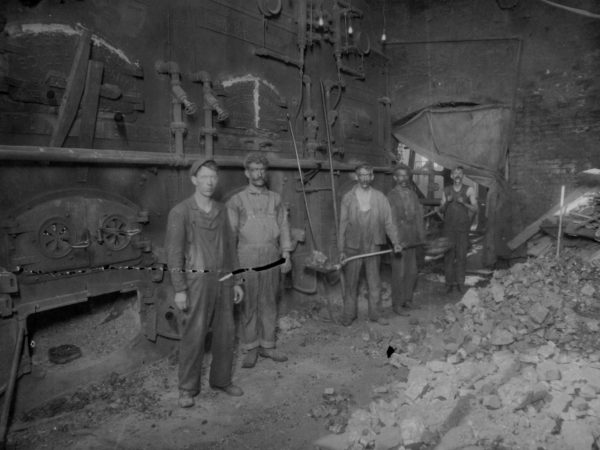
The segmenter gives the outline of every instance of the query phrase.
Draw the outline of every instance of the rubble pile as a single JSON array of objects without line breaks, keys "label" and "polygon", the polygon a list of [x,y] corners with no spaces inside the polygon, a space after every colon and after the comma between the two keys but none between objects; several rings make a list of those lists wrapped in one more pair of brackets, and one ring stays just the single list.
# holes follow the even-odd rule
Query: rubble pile
[{"label": "rubble pile", "polygon": [[392,366],[409,368],[408,379],[377,388],[375,400],[365,409],[356,410],[350,417],[344,435],[349,449],[379,448],[494,449],[529,449],[538,450],[597,449],[600,443],[600,269],[592,263],[582,262],[573,251],[565,251],[559,262],[552,258],[537,258],[494,273],[487,287],[469,289],[459,303],[447,306],[436,320],[396,333],[389,346],[394,350],[388,361]]}]

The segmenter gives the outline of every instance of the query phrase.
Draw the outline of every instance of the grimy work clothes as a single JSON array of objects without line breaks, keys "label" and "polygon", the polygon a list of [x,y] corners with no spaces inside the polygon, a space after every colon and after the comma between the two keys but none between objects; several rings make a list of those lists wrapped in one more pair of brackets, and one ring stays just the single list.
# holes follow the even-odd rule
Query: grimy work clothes
[{"label": "grimy work clothes", "polygon": [[[238,256],[241,267],[249,268],[262,266],[278,260],[283,252],[291,250],[291,241],[286,212],[281,204],[281,198],[279,194],[265,188],[261,189],[250,184],[247,188],[235,195],[227,202],[229,217],[237,247]],[[277,317],[277,296],[279,288],[280,266],[266,270],[245,272],[244,277],[245,298],[242,307],[242,316],[243,348],[250,349],[261,347],[266,349],[275,347],[275,332]]]},{"label": "grimy work clothes", "polygon": [[175,206],[169,213],[165,245],[172,283],[176,292],[187,291],[188,309],[183,314],[183,326],[179,354],[179,389],[195,395],[200,391],[201,370],[204,353],[204,343],[208,328],[212,327],[212,360],[209,381],[210,385],[216,387],[228,387],[231,383],[234,341],[233,302],[232,282],[218,282],[219,277],[237,268],[237,258],[232,243],[232,237],[227,212],[224,205],[213,201],[211,210],[207,212],[199,208],[193,196]]},{"label": "grimy work clothes", "polygon": [[[344,253],[347,257],[380,250],[382,245],[386,243],[386,233],[394,245],[398,243],[397,231],[393,223],[390,205],[384,194],[374,188],[370,188],[371,192],[368,211],[361,211],[356,193],[358,186],[356,186],[343,196],[341,205],[339,239],[338,244],[340,252]],[[380,257],[374,256],[351,261],[344,265],[345,289],[343,321],[351,321],[357,317],[357,302],[358,286],[361,269],[365,265],[366,276],[369,294],[368,305],[369,320],[377,320],[380,315],[380,296],[381,292],[380,267]]]},{"label": "grimy work clothes", "polygon": [[469,243],[468,238],[471,222],[471,214],[467,207],[457,201],[460,197],[465,204],[470,204],[470,200],[467,194],[467,192],[470,187],[464,184],[457,192],[453,186],[445,186],[444,193],[446,200],[444,218],[443,235],[449,239],[450,243],[450,248],[445,255],[444,259],[445,277],[445,282],[447,286],[458,285],[461,289],[464,287],[467,255]]},{"label": "grimy work clothes", "polygon": [[[423,241],[425,237],[423,217],[423,208],[416,194],[413,189],[398,185],[388,193],[388,199],[391,207],[393,220],[398,230],[398,237],[401,244],[408,245]],[[411,304],[418,274],[417,261],[417,248],[405,249],[400,254],[392,255],[392,305],[394,310],[398,310],[401,306]]]}]

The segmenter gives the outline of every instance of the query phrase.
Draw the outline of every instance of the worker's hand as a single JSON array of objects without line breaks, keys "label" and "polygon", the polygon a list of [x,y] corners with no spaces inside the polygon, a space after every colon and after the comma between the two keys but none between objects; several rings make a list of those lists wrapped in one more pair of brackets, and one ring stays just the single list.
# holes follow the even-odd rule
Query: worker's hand
[{"label": "worker's hand", "polygon": [[454,201],[454,197],[451,195],[446,198],[446,203],[450,203],[450,202]]},{"label": "worker's hand", "polygon": [[238,304],[242,301],[244,296],[244,292],[241,286],[239,285],[234,285],[233,287],[234,295],[234,299],[233,297],[234,304]]},{"label": "worker's hand", "polygon": [[188,308],[188,304],[187,293],[186,291],[182,291],[180,292],[176,292],[174,297],[174,301],[176,305],[180,310],[185,312]]},{"label": "worker's hand", "polygon": [[347,257],[345,253],[344,252],[340,252],[339,257],[339,261],[340,263],[346,259]]},{"label": "worker's hand", "polygon": [[292,265],[290,256],[289,252],[284,252],[282,255],[283,258],[285,258],[285,261],[281,267],[281,273],[286,274],[290,272],[292,268]]},{"label": "worker's hand", "polygon": [[402,244],[398,243],[399,244],[394,244],[394,253],[400,253],[402,252],[404,248]]}]

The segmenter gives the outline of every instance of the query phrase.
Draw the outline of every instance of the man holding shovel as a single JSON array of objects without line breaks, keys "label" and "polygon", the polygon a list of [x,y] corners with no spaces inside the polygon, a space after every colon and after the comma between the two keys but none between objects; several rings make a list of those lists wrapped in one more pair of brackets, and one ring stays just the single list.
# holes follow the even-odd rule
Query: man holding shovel
[{"label": "man holding shovel", "polygon": [[279,288],[280,272],[288,272],[291,268],[290,253],[292,246],[288,219],[279,194],[268,189],[266,185],[266,177],[269,161],[263,154],[251,153],[246,158],[244,165],[248,186],[243,190],[232,197],[227,203],[231,225],[235,236],[240,266],[246,268],[263,266],[282,258],[286,261],[281,267],[277,266],[266,270],[246,272],[244,276],[245,300],[243,305],[241,321],[243,346],[247,353],[242,364],[242,368],[253,368],[259,355],[277,362],[287,361],[287,357],[275,350],[275,331],[277,320],[277,295]]},{"label": "man holding shovel", "polygon": [[[424,241],[425,235],[423,216],[423,208],[415,192],[411,187],[411,171],[409,167],[403,164],[398,164],[393,170],[393,177],[397,186],[389,192],[388,197],[391,207],[393,219],[397,229],[399,240],[404,246]],[[399,315],[406,315],[401,309],[412,307],[413,295],[417,280],[418,271],[417,266],[417,249],[413,248],[405,248],[401,254],[394,255],[392,261],[392,309]]]},{"label": "man holding shovel", "polygon": [[[379,251],[386,242],[386,234],[394,245],[394,253],[402,252],[402,247],[399,242],[397,231],[393,223],[390,205],[384,194],[371,186],[374,178],[373,167],[367,164],[361,163],[355,169],[357,183],[350,191],[343,196],[341,206],[338,245],[341,260],[360,254]],[[357,316],[357,298],[360,272],[364,262],[368,289],[368,310],[369,320],[385,325],[389,323],[385,318],[381,317],[380,304],[381,283],[380,274],[380,256],[371,256],[370,257],[353,260],[344,265],[343,270],[345,281],[345,292],[343,313],[341,323],[345,326],[350,326]]]}]

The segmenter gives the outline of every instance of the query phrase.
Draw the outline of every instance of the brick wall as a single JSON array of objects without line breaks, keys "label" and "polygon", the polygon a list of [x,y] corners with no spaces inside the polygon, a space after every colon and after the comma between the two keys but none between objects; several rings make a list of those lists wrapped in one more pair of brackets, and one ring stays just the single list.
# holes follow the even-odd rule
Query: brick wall
[{"label": "brick wall", "polygon": [[[534,220],[558,201],[561,184],[567,185],[567,192],[574,187],[574,174],[591,167],[600,167],[600,56],[600,21],[571,13],[537,1],[518,1],[514,8],[503,10],[492,0],[412,0],[405,2],[387,2],[388,37],[390,41],[446,41],[450,41],[473,40],[520,38],[522,43],[516,94],[516,118],[510,146],[510,183],[515,192],[514,217],[516,230]],[[412,86],[418,89],[429,83],[428,102],[447,101],[449,92],[459,101],[479,101],[487,96],[489,100],[506,102],[506,74],[490,69],[490,65],[497,63],[481,54],[481,43],[477,43],[477,51],[460,61],[462,80],[455,78],[456,70],[428,73],[428,80]],[[391,79],[397,83],[410,82],[410,67],[401,67],[405,63],[400,54],[393,61]],[[595,0],[571,0],[568,5],[600,14],[600,5]],[[394,110],[407,113],[422,106],[415,97],[406,96]],[[479,81],[483,73],[490,84],[486,92],[471,90],[469,86],[481,86],[481,83],[465,83],[465,79]],[[449,88],[439,91],[440,83],[445,83]],[[493,52],[492,46],[498,43],[492,40],[488,49]],[[390,22],[401,26],[389,27]]]}]

